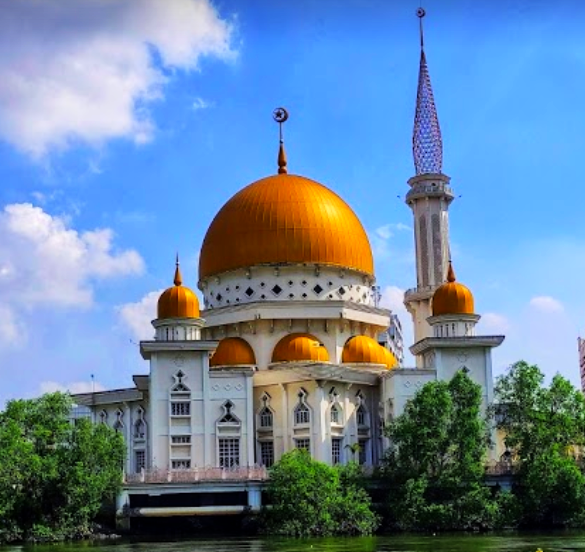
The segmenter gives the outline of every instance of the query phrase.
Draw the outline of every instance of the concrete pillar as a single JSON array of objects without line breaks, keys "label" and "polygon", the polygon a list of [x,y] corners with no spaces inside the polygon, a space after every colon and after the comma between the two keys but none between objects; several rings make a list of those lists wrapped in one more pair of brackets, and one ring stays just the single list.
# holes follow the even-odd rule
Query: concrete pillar
[{"label": "concrete pillar", "polygon": [[262,505],[261,494],[261,487],[255,487],[248,490],[248,506],[254,511],[259,511]]}]

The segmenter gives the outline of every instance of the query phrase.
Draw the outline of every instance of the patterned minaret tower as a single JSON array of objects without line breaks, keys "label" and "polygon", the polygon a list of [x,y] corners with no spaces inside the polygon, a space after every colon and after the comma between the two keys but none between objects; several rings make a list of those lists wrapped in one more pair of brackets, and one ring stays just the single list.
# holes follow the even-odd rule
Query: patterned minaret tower
[{"label": "patterned minaret tower", "polygon": [[440,128],[424,48],[422,20],[426,12],[420,7],[417,11],[420,23],[420,43],[421,49],[419,75],[413,137],[413,154],[416,175],[408,181],[410,188],[405,201],[413,211],[416,261],[417,286],[406,292],[404,301],[406,307],[413,317],[415,343],[431,335],[431,329],[426,319],[431,315],[431,302],[434,290],[444,282],[450,256],[448,230],[448,208],[454,196],[449,184],[450,178],[442,173],[442,142]]}]

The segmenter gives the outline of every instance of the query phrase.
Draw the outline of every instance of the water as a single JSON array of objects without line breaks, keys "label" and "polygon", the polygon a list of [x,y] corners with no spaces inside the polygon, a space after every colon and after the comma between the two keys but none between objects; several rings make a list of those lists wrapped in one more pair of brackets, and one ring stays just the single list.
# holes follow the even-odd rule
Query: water
[{"label": "water", "polygon": [[175,552],[534,552],[541,547],[544,552],[585,551],[585,532],[560,532],[552,534],[522,533],[482,536],[473,535],[407,536],[403,535],[365,538],[347,538],[298,540],[275,538],[225,538],[167,541],[133,541],[129,540],[29,546],[14,546],[0,547],[0,552]]}]

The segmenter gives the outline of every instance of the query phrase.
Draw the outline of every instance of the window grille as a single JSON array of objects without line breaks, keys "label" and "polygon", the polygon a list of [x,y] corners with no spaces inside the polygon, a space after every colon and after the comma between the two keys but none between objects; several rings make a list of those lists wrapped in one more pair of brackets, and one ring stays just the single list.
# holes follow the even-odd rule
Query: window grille
[{"label": "window grille", "polygon": [[190,402],[186,401],[181,402],[171,402],[171,416],[190,416]]},{"label": "window grille", "polygon": [[301,438],[295,440],[295,444],[297,449],[302,450],[306,450],[310,453],[310,438]]},{"label": "window grille", "polygon": [[172,436],[171,439],[172,444],[190,444],[191,442],[191,436],[189,435],[182,435],[178,436]]},{"label": "window grille", "polygon": [[240,438],[219,438],[219,466],[223,468],[232,468],[240,465]]},{"label": "window grille", "polygon": [[189,460],[172,460],[171,465],[172,470],[181,470],[190,469],[191,467],[191,461]]},{"label": "window grille", "polygon": [[332,441],[332,464],[339,464],[341,461],[342,439],[338,438],[333,438]]},{"label": "window grille", "polygon": [[260,441],[261,463],[266,467],[271,467],[274,463],[274,445],[273,441]]},{"label": "window grille", "polygon": [[357,425],[362,426],[366,425],[366,412],[363,406],[360,405],[357,409],[356,414],[357,420]]},{"label": "window grille", "polygon": [[146,454],[144,450],[138,450],[140,451],[135,451],[135,473],[140,473],[142,469],[146,468]]}]

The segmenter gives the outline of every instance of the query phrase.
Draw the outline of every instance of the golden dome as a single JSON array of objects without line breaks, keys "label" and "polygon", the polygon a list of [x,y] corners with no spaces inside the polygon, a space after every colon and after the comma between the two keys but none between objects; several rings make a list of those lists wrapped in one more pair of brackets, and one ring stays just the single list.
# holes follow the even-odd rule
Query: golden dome
[{"label": "golden dome", "polygon": [[199,268],[199,279],[240,268],[265,264],[301,263],[327,265],[353,269],[373,276],[373,259],[368,237],[360,221],[350,207],[336,194],[323,185],[302,176],[290,175],[284,172],[254,182],[234,195],[220,210],[210,225],[202,245]]},{"label": "golden dome", "polygon": [[450,261],[447,276],[447,282],[441,285],[434,293],[432,303],[432,312],[434,316],[453,314],[474,314],[474,300],[473,295],[467,287],[456,281],[455,272]]},{"label": "golden dome", "polygon": [[243,339],[238,337],[231,337],[222,339],[210,360],[210,367],[220,366],[251,365],[255,365],[256,361],[254,352],[249,343]]},{"label": "golden dome", "polygon": [[367,336],[354,336],[347,341],[342,352],[342,363],[363,363],[380,364],[385,365],[388,369],[392,369],[397,365],[397,361],[392,353],[372,338]]},{"label": "golden dome", "polygon": [[329,362],[329,356],[326,348],[313,336],[309,334],[296,333],[287,335],[280,340],[275,347],[272,356],[272,362],[316,361]]},{"label": "golden dome", "polygon": [[200,315],[199,303],[197,297],[193,291],[186,287],[182,286],[182,276],[180,271],[178,259],[177,258],[174,280],[174,286],[164,291],[159,298],[157,308],[157,319],[178,318],[198,318]]}]

